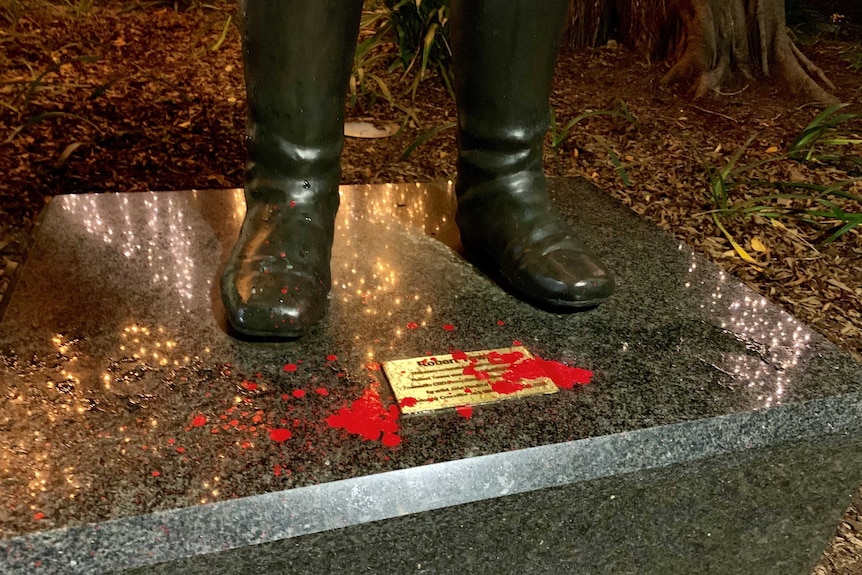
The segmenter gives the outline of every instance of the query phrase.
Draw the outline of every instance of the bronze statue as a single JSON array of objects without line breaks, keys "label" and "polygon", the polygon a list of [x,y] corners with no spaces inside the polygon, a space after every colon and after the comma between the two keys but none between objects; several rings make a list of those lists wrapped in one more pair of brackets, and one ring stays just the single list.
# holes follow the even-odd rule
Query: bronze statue
[{"label": "bronze statue", "polygon": [[[298,337],[323,316],[331,283],[330,258],[337,209],[345,100],[363,0],[242,0],[245,18],[244,53],[249,112],[247,164],[245,190],[247,214],[221,280],[222,295],[232,327],[251,336]],[[508,289],[530,302],[562,309],[592,307],[607,299],[614,292],[611,275],[582,244],[548,198],[541,151],[549,120],[548,102],[555,59],[566,16],[568,0],[450,0],[450,20],[458,125],[457,225],[470,258],[501,273]]]}]

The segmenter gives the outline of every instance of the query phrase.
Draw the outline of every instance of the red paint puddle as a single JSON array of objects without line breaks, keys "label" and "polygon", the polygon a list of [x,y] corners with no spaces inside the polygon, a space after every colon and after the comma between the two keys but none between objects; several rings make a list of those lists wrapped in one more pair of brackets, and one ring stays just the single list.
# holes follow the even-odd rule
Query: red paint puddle
[{"label": "red paint puddle", "polygon": [[285,441],[291,438],[292,434],[290,430],[283,428],[274,428],[269,430],[269,438],[274,441],[280,443]]},{"label": "red paint puddle", "polygon": [[326,356],[326,360],[330,362],[334,362],[338,360],[337,355],[333,354],[331,354]]},{"label": "red paint puddle", "polygon": [[320,388],[315,389],[315,393],[316,393],[321,396],[328,396],[329,392],[327,388],[323,387],[318,387]]},{"label": "red paint puddle", "polygon": [[412,329],[410,330],[416,329],[419,327],[418,323],[414,322],[408,322],[406,325],[407,329]]},{"label": "red paint puddle", "polygon": [[402,407],[411,407],[415,406],[418,402],[418,400],[414,397],[405,397],[399,402],[399,406]]},{"label": "red paint puddle", "polygon": [[36,520],[41,520],[45,518],[45,514],[42,512],[38,512],[34,514],[33,517]]},{"label": "red paint puddle", "polygon": [[468,405],[466,406],[457,406],[455,409],[458,414],[466,419],[472,418],[473,414],[473,407]]},{"label": "red paint puddle", "polygon": [[292,363],[288,363],[284,365],[283,370],[285,372],[291,373],[297,371],[297,365]]},{"label": "red paint puddle", "polygon": [[161,475],[160,471],[156,470],[155,470],[151,472],[152,477],[158,477]]},{"label": "red paint puddle", "polygon": [[365,440],[372,441],[381,440],[384,445],[392,447],[399,445],[403,439],[396,434],[399,430],[398,420],[399,412],[397,405],[390,405],[387,409],[383,406],[377,389],[379,385],[372,385],[363,390],[363,395],[352,403],[350,407],[342,407],[337,413],[326,418],[325,422],[331,427],[344,429],[352,434],[361,436]]},{"label": "red paint puddle", "polygon": [[294,398],[301,398],[305,396],[306,394],[305,390],[300,389],[296,389],[291,392]]},{"label": "red paint puddle", "polygon": [[450,332],[455,330],[455,326],[453,324],[447,323],[442,326],[445,331],[450,331]]},{"label": "red paint puddle", "polygon": [[192,428],[193,427],[201,427],[207,423],[207,418],[203,415],[199,415],[195,417],[194,417],[191,423]]}]

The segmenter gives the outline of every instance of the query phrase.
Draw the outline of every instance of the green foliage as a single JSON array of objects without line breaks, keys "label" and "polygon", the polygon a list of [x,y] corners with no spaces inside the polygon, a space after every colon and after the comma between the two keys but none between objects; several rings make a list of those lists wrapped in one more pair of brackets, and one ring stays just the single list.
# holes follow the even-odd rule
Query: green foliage
[{"label": "green foliage", "polygon": [[705,161],[713,221],[740,257],[750,264],[761,266],[735,240],[722,221],[740,217],[760,216],[771,221],[778,227],[784,227],[780,220],[795,220],[826,228],[817,240],[825,245],[839,239],[862,223],[862,198],[848,190],[862,178],[853,178],[836,181],[826,185],[807,182],[766,179],[752,177],[753,171],[768,164],[791,160],[808,163],[833,162],[858,164],[860,157],[851,150],[826,154],[819,152],[823,148],[843,147],[862,144],[862,139],[845,137],[839,129],[848,123],[859,119],[860,114],[838,113],[847,105],[839,104],[826,109],[817,116],[790,145],[787,152],[741,165],[740,161],[754,140],[753,135],[719,168]]},{"label": "green foliage", "polygon": [[451,51],[448,38],[448,0],[385,0],[389,13],[391,28],[395,35],[399,53],[400,62],[405,71],[405,78],[411,71],[415,73],[411,91],[414,97],[419,84],[426,76],[429,70],[434,69],[438,71],[448,90],[452,93],[452,80]]}]

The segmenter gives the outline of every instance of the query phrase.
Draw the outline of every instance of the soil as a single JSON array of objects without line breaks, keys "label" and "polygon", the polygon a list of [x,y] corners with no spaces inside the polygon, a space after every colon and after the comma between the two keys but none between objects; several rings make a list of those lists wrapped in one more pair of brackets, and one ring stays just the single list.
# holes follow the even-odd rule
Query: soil
[{"label": "soil", "polygon": [[[556,113],[558,145],[553,145],[553,129],[545,149],[548,175],[583,176],[710,258],[855,356],[862,359],[862,230],[854,227],[830,243],[823,242],[842,224],[835,216],[808,223],[792,216],[817,205],[813,199],[757,200],[779,189],[805,191],[798,185],[829,185],[858,178],[840,188],[856,198],[832,199],[844,212],[860,214],[862,145],[828,150],[844,159],[802,162],[789,159],[784,152],[823,108],[803,102],[767,81],[753,81],[731,94],[714,93],[698,102],[658,87],[667,65],[652,63],[612,42],[602,48],[560,53],[551,103]],[[29,0],[0,10],[0,174],[0,299],[11,290],[15,272],[24,259],[38,213],[53,194],[228,188],[243,185],[245,102],[239,34],[235,4],[219,0],[194,10],[177,11],[173,3],[108,0],[99,3]],[[455,130],[443,129],[403,159],[403,152],[420,136],[456,120],[452,98],[433,75],[421,83],[414,99],[409,95],[411,80],[384,68],[397,57],[394,46],[381,47],[386,56],[364,71],[367,83],[353,91],[347,119],[403,126],[395,136],[379,139],[347,138],[343,158],[343,184],[357,184],[455,179]],[[854,112],[862,112],[862,44],[825,35],[802,49],[835,84],[834,94]],[[862,574],[862,515],[859,492],[814,574]],[[728,205],[768,205],[788,214],[776,219],[733,212],[717,217],[727,234],[718,227],[711,211],[722,206],[711,198],[710,177],[726,166],[740,168],[752,162],[760,164],[732,175]],[[561,128],[586,111],[627,111],[631,119],[595,114],[580,120],[564,135]],[[858,118],[842,124],[842,131],[860,138],[862,127]],[[393,96],[392,104],[370,74],[375,74]]]}]

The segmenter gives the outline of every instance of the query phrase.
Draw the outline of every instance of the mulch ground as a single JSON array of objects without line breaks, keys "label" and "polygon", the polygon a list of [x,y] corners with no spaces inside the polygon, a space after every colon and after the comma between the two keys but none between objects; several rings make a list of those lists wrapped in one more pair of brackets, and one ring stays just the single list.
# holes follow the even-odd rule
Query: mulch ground
[{"label": "mulch ground", "polygon": [[[831,198],[836,207],[848,213],[860,213],[862,167],[851,159],[862,157],[862,145],[832,149],[845,160],[805,163],[786,158],[786,149],[823,108],[799,101],[769,82],[753,81],[731,94],[714,94],[698,103],[658,85],[664,68],[613,43],[601,48],[560,54],[552,100],[559,129],[586,111],[626,110],[630,119],[595,114],[579,121],[554,148],[549,135],[545,158],[548,174],[584,176],[711,259],[857,357],[862,359],[862,232],[855,227],[831,243],[823,243],[842,223],[833,216],[805,222],[794,216],[819,205],[813,198],[759,200],[783,182],[785,192],[801,185],[835,186],[856,198]],[[38,213],[53,194],[221,188],[241,187],[244,159],[245,99],[235,5],[218,0],[199,10],[178,12],[166,3],[135,3],[107,0],[88,10],[86,2],[53,4],[47,0],[28,0],[22,13],[0,8],[0,253],[0,299],[8,292],[17,267],[23,262]],[[414,101],[409,96],[409,82],[377,66],[365,72],[376,74],[392,93],[397,106],[391,105],[372,81],[356,90],[347,120],[403,125],[398,135],[381,139],[347,139],[343,159],[344,184],[426,181],[455,178],[455,130],[444,129],[404,159],[403,152],[421,135],[455,120],[453,101],[433,76],[422,83]],[[835,82],[835,95],[851,105],[843,111],[862,112],[862,45],[824,36],[803,50]],[[815,574],[862,573],[862,517],[858,493]],[[727,235],[715,224],[709,174],[728,166],[741,168],[729,177],[729,207],[759,206],[786,215],[777,219],[737,212],[719,217]],[[841,128],[859,140],[862,125],[857,118]]]}]

